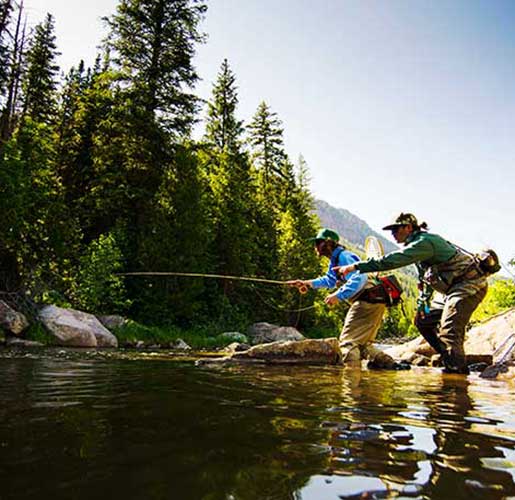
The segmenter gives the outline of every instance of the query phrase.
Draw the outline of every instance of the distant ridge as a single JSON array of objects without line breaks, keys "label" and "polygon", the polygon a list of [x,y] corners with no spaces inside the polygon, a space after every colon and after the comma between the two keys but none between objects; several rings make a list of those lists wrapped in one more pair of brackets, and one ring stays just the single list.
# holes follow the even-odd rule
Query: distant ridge
[{"label": "distant ridge", "polygon": [[367,223],[347,210],[342,208],[335,208],[328,203],[322,200],[315,200],[315,212],[318,216],[323,227],[328,227],[337,231],[343,239],[359,249],[363,250],[366,237],[372,235],[378,238],[384,246],[385,254],[398,249],[398,247],[383,236],[371,229]]}]

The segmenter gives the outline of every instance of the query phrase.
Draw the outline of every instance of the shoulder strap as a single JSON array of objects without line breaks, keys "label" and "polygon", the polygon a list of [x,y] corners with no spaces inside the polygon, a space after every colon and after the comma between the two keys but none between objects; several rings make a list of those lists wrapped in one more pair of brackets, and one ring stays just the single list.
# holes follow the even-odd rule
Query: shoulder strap
[{"label": "shoulder strap", "polygon": [[331,258],[331,267],[333,267],[337,266],[339,262],[339,258],[341,254],[345,249],[343,246],[339,246],[334,253]]}]

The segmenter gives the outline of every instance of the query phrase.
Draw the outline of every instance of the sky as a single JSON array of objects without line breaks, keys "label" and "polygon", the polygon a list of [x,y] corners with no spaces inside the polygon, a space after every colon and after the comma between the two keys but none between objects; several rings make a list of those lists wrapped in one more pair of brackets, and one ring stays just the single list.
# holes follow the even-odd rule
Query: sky
[{"label": "sky", "polygon": [[[515,3],[511,0],[255,0],[207,0],[208,10],[200,29],[208,35],[206,43],[198,47],[194,63],[201,79],[195,93],[206,100],[225,57],[237,79],[239,101],[238,116],[248,124],[260,103],[264,100],[283,122],[286,151],[294,163],[302,154],[311,172],[312,194],[336,207],[348,209],[379,231],[400,212],[412,212],[435,232],[473,252],[489,246],[497,250],[504,263],[515,257],[515,233],[512,219],[515,214],[515,18]],[[48,11],[55,17],[61,68],[65,71],[82,59],[91,66],[105,31],[101,18],[115,12],[117,0],[25,0],[30,25],[41,21]]]}]

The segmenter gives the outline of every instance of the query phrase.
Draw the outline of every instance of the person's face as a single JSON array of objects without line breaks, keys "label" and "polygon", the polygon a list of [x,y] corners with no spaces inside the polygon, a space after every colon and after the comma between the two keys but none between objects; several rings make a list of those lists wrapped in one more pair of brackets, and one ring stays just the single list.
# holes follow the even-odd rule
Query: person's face
[{"label": "person's face", "polygon": [[322,241],[316,242],[315,243],[315,249],[318,256],[318,257],[327,256],[328,252],[327,242],[323,240]]},{"label": "person's face", "polygon": [[391,231],[393,236],[397,243],[404,243],[412,231],[412,227],[411,223],[406,225],[398,226],[392,229]]}]

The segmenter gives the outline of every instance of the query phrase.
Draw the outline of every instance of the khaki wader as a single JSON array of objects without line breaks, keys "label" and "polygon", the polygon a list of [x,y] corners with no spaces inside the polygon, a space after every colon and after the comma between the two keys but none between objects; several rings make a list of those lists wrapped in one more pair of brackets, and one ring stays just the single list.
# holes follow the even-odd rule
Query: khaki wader
[{"label": "khaki wader", "polygon": [[386,308],[386,304],[370,303],[364,301],[357,300],[351,306],[347,313],[342,331],[339,340],[342,353],[342,364],[359,364],[362,358],[368,359],[373,362],[378,367],[388,368],[394,365],[394,359],[373,346],[372,343],[375,339],[381,323]]},{"label": "khaki wader", "polygon": [[463,348],[466,328],[471,316],[486,295],[488,288],[486,284],[477,290],[458,288],[451,291],[445,298],[443,308],[432,309],[424,318],[417,318],[416,325],[422,335],[426,340],[438,353],[442,354],[445,365],[452,369],[463,370],[466,366],[466,356]]}]

